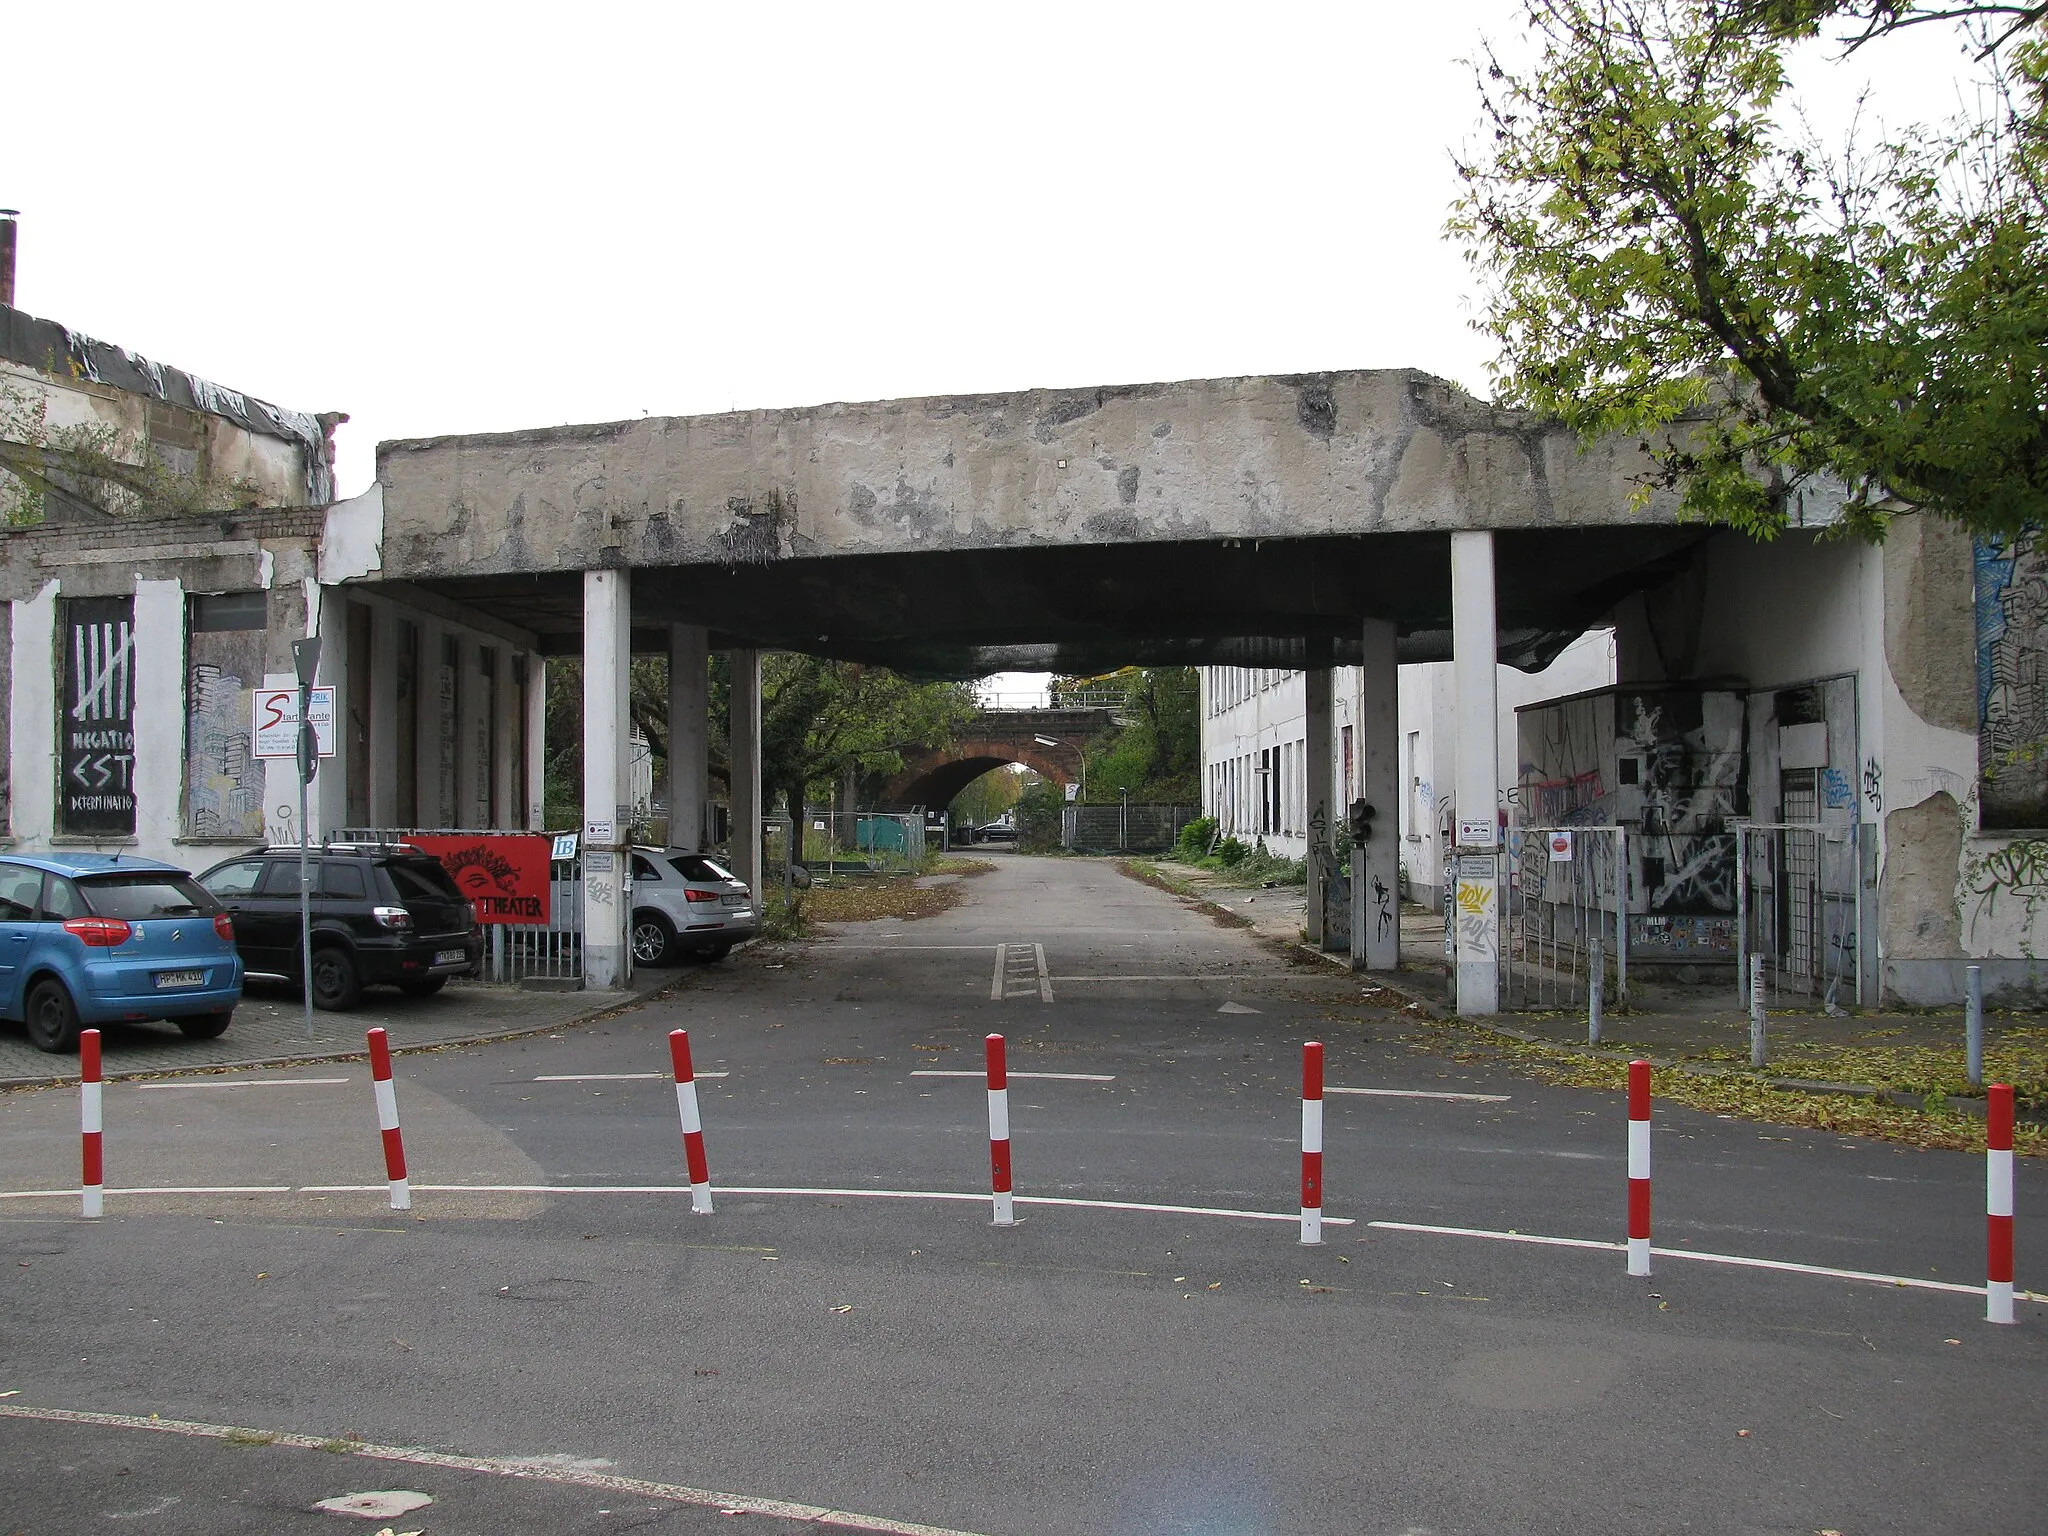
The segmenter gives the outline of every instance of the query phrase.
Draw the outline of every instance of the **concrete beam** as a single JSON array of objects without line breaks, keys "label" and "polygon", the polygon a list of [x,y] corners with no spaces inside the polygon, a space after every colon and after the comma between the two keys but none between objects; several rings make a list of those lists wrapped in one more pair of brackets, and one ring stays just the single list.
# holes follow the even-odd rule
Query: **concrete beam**
[{"label": "concrete beam", "polygon": [[1421,372],[1388,369],[846,404],[380,443],[382,576],[404,580],[595,568],[709,565],[728,569],[803,557],[1455,530],[1476,527],[1570,528],[1676,521],[1668,495],[1636,509],[1629,499],[1649,463],[1632,435],[1583,448],[1574,433],[1530,415],[1491,406]]}]

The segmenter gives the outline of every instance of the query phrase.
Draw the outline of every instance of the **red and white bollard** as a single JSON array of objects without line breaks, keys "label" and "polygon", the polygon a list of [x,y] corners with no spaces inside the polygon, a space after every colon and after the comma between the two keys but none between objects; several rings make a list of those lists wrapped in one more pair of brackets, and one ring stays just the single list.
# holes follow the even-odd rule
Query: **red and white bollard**
[{"label": "red and white bollard", "polygon": [[103,1091],[100,1032],[96,1029],[83,1030],[80,1040],[81,1095],[80,1104],[82,1143],[82,1217],[99,1218],[103,1213]]},{"label": "red and white bollard", "polygon": [[1651,1275],[1651,1066],[1646,1060],[1630,1061],[1628,1071],[1628,1139],[1627,1272],[1631,1277]]},{"label": "red and white bollard", "polygon": [[1324,1047],[1321,1042],[1312,1041],[1304,1043],[1301,1136],[1301,1213],[1300,1244],[1319,1245],[1322,1241],[1322,1180],[1324,1081]]},{"label": "red and white bollard", "polygon": [[993,1197],[993,1225],[1004,1226],[1015,1224],[1012,1182],[1005,1037],[992,1032],[985,1040],[990,1147]]},{"label": "red and white bollard", "polygon": [[691,1190],[692,1211],[696,1214],[713,1214],[713,1207],[701,1118],[687,1031],[678,1029],[669,1033],[674,1079]]},{"label": "red and white bollard", "polygon": [[1997,1324],[2015,1324],[2013,1240],[2014,1198],[2014,1089],[2008,1084],[1992,1084],[1987,1091],[1987,1321]]},{"label": "red and white bollard", "polygon": [[399,1126],[387,1032],[380,1027],[370,1029],[367,1035],[372,1070],[374,1091],[390,1190],[390,1207],[394,1210],[407,1210],[412,1207],[402,1138]]}]

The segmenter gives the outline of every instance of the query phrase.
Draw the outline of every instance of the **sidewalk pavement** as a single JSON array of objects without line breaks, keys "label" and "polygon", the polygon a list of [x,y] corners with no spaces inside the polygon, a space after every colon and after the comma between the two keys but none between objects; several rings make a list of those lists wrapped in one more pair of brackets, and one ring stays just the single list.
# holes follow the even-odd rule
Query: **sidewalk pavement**
[{"label": "sidewalk pavement", "polygon": [[[590,1019],[645,1000],[698,972],[687,968],[636,971],[627,990],[540,993],[501,983],[455,982],[431,997],[413,998],[383,987],[367,990],[361,1006],[344,1013],[314,1011],[312,1038],[307,1037],[301,998],[296,988],[260,982],[247,990],[225,1035],[210,1041],[187,1040],[171,1022],[101,1025],[104,1074],[109,1079],[337,1059],[365,1054],[367,1030],[382,1026],[396,1051],[474,1042],[540,1032]],[[20,1024],[0,1023],[0,1088],[44,1085],[78,1078],[77,1055],[44,1053],[30,1045]]]},{"label": "sidewalk pavement", "polygon": [[[1796,1091],[1869,1097],[1917,1108],[1932,1097],[1964,1110],[1981,1107],[1981,1094],[1967,1083],[1963,1010],[1824,1010],[1816,1000],[1812,1005],[1769,1008],[1766,1020],[1767,1054],[1762,1083]],[[1556,1050],[1618,1061],[1640,1055],[1660,1065],[1706,1074],[1750,1073],[1750,1017],[1729,986],[1636,982],[1626,1009],[1609,1000],[1599,1047],[1589,1046],[1585,1005],[1507,1012],[1465,1024]],[[1302,887],[1253,888],[1234,885],[1221,873],[1143,859],[1133,863],[1272,940],[1302,949],[1305,901]],[[1444,957],[1442,918],[1432,909],[1406,903],[1401,912],[1401,969],[1359,977],[1362,987],[1385,986],[1431,1017],[1449,1018],[1456,1010]],[[2033,1012],[1986,1010],[1986,1080],[2014,1082],[2024,1098],[2048,1098],[2048,1017]],[[1342,953],[1322,957],[1337,966],[1349,965]]]}]

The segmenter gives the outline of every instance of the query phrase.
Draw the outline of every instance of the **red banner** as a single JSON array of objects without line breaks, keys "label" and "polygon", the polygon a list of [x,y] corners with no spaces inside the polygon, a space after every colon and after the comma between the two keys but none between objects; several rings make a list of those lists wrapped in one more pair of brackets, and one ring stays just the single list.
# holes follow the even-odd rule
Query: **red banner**
[{"label": "red banner", "polygon": [[483,924],[546,924],[550,919],[550,858],[553,839],[548,835],[447,834],[409,836],[404,840],[439,859],[460,891],[472,900],[478,921]]}]

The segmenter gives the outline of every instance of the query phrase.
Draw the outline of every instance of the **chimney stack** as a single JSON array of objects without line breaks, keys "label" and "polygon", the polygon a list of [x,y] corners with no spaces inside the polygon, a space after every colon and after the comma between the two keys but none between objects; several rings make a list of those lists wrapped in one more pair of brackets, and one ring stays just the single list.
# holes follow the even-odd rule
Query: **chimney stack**
[{"label": "chimney stack", "polygon": [[15,302],[15,288],[18,210],[0,208],[0,306],[12,307]]}]

